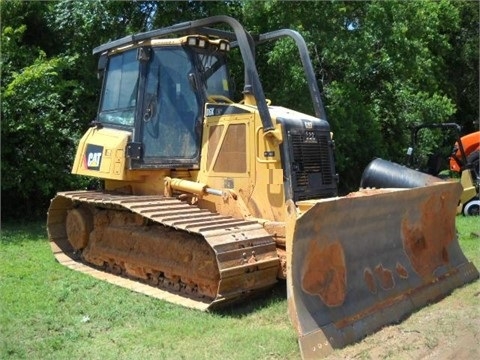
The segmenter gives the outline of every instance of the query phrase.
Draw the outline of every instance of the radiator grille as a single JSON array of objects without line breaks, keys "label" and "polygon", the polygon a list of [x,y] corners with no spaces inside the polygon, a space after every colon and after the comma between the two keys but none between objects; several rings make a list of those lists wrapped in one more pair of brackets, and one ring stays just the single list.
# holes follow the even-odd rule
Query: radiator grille
[{"label": "radiator grille", "polygon": [[332,184],[334,180],[332,170],[332,166],[329,155],[329,143],[330,145],[329,135],[319,132],[307,132],[298,134],[290,134],[293,156],[293,170],[297,186],[302,187],[311,187],[318,184],[311,184],[312,179],[320,181],[321,185],[328,185]]}]

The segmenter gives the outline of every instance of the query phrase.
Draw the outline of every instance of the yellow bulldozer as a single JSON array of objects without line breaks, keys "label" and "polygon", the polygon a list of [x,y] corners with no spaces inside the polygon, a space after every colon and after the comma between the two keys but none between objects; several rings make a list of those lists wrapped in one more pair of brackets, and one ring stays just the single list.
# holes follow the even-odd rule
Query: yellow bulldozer
[{"label": "yellow bulldozer", "polygon": [[[103,82],[97,117],[80,141],[72,170],[74,174],[97,178],[102,186],[96,190],[59,192],[51,202],[47,222],[50,243],[56,259],[65,266],[136,291],[185,306],[203,310],[214,309],[263,292],[286,278],[289,316],[298,333],[301,354],[305,358],[323,355],[360,339],[389,323],[397,322],[415,310],[478,278],[478,272],[462,253],[456,236],[455,216],[461,185],[431,177],[408,188],[365,188],[344,196],[338,196],[338,180],[334,160],[334,144],[305,42],[298,32],[286,29],[253,36],[235,19],[225,16],[215,16],[129,36],[101,45],[92,51],[99,57],[98,72]],[[255,62],[255,47],[282,38],[292,38],[298,49],[312,100],[314,116],[272,104],[265,96]],[[242,57],[245,75],[242,99],[236,102],[226,60],[235,54]],[[427,175],[412,170],[412,177],[420,179]]]}]

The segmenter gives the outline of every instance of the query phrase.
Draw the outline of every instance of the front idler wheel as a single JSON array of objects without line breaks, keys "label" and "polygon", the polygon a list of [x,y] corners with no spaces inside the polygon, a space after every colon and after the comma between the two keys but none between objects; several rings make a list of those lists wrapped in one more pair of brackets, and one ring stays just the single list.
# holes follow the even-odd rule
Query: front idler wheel
[{"label": "front idler wheel", "polygon": [[77,251],[82,250],[87,246],[90,234],[93,229],[93,217],[91,212],[88,208],[84,207],[79,207],[68,211],[66,219],[66,231],[68,240],[76,252]]}]

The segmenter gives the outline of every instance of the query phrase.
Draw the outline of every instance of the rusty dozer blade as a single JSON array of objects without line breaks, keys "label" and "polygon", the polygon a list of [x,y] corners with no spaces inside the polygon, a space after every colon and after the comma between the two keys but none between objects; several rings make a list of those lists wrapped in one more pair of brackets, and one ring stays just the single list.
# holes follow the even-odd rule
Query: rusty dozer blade
[{"label": "rusty dozer blade", "polygon": [[311,207],[296,219],[291,218],[293,225],[287,241],[288,264],[287,277],[287,291],[290,317],[298,332],[302,358],[312,358],[326,355],[336,348],[341,348],[362,338],[387,324],[398,322],[416,309],[445,296],[454,289],[479,277],[477,269],[467,260],[459,246],[455,225],[456,206],[462,189],[458,183],[445,182],[419,188],[407,189],[367,189],[342,197],[317,201],[299,203],[299,209]]}]

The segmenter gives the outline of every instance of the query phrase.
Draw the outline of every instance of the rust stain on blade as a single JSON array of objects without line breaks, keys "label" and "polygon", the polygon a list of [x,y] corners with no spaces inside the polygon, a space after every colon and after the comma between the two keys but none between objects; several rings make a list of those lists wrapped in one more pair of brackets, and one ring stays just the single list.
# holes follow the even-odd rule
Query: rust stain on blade
[{"label": "rust stain on blade", "polygon": [[[454,202],[451,193],[444,193],[440,196],[433,196],[427,199],[421,206],[421,217],[420,221],[416,223],[411,221],[408,217],[403,220],[402,225],[402,232],[404,239],[404,247],[414,269],[423,279],[427,279],[431,277],[436,268],[449,263],[448,247],[455,238],[454,229],[455,214],[451,211],[453,207],[447,205]],[[452,226],[438,226],[439,223],[446,224],[452,223]]]},{"label": "rust stain on blade", "polygon": [[392,271],[387,268],[386,268],[381,264],[380,264],[375,267],[375,274],[376,274],[382,288],[386,290],[392,289],[395,285],[395,281],[393,277]]},{"label": "rust stain on blade", "polygon": [[327,306],[338,306],[344,303],[346,292],[346,271],[344,251],[341,244],[337,242],[323,246],[319,246],[316,240],[312,240],[309,245],[308,256],[304,264],[302,280],[302,286],[304,291],[312,295],[318,295]]},{"label": "rust stain on blade", "polygon": [[377,292],[377,286],[374,275],[370,268],[366,268],[365,270],[364,268],[364,280],[368,288],[372,294],[376,294]]},{"label": "rust stain on blade", "polygon": [[401,279],[408,279],[409,275],[407,269],[399,262],[397,262],[396,267],[396,271],[398,275]]}]

